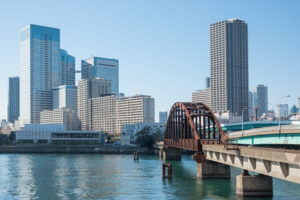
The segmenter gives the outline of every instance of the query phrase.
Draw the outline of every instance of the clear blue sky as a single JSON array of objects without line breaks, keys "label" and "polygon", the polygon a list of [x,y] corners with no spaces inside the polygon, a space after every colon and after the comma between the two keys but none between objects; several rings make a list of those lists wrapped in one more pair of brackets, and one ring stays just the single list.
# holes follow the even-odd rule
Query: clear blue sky
[{"label": "clear blue sky", "polygon": [[97,0],[83,0],[19,1],[1,1],[0,24],[0,58],[1,62],[0,73],[0,90],[2,94],[0,101],[0,118],[6,118],[7,110],[8,77],[19,75],[19,32],[21,28],[29,24],[35,24],[61,28],[61,47],[76,57],[76,67],[80,69],[80,60],[90,57],[91,55],[119,59],[120,67],[120,91],[124,92],[127,96],[135,94],[149,94],[155,98],[156,105],[156,112],[168,110],[175,101],[191,101],[191,93],[195,90],[203,88],[205,77],[209,76],[209,24],[232,18],[240,18],[248,22],[249,38],[249,84],[251,89],[258,84],[266,84],[269,89],[269,102],[275,106],[282,95],[291,94],[291,99],[284,99],[281,103],[297,104],[297,98],[300,94],[299,85],[300,81],[300,1],[248,0],[249,1],[211,0],[207,1],[143,0],[130,1],[122,0],[109,0],[105,1]]}]

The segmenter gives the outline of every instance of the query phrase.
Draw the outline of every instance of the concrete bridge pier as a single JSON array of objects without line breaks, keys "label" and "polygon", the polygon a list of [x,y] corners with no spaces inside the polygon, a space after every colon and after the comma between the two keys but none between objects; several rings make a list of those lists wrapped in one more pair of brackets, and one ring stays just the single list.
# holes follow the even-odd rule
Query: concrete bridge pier
[{"label": "concrete bridge pier", "polygon": [[261,174],[253,176],[249,175],[248,171],[243,169],[243,173],[237,176],[236,179],[236,194],[237,196],[246,197],[271,197],[273,196],[273,192],[272,177],[263,175]]},{"label": "concrete bridge pier", "polygon": [[193,155],[193,159],[197,162],[197,177],[200,178],[230,178],[230,166],[215,162],[209,161],[207,161],[204,154],[202,153],[197,153]]},{"label": "concrete bridge pier", "polygon": [[200,178],[230,178],[230,166],[214,162],[211,162],[209,161],[205,163],[197,163],[197,177]]},{"label": "concrete bridge pier", "polygon": [[170,161],[174,160],[176,161],[180,161],[181,159],[182,150],[181,149],[173,148],[162,148],[160,151],[160,156],[162,155],[164,161]]}]

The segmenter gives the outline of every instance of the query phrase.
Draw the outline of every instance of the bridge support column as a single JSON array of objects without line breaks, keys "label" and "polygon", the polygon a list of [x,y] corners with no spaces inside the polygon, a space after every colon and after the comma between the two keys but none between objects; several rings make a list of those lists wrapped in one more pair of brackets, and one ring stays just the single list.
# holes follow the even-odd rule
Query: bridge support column
[{"label": "bridge support column", "polygon": [[249,175],[247,171],[246,172],[236,177],[236,194],[237,196],[248,197],[271,197],[273,196],[273,192],[272,177],[259,174],[260,175],[253,176]]},{"label": "bridge support column", "polygon": [[164,161],[173,160],[180,161],[181,159],[182,150],[181,149],[171,148],[164,148],[161,150],[162,156],[163,154],[163,159]]},{"label": "bridge support column", "polygon": [[219,163],[213,162],[207,161],[209,162],[201,163],[197,163],[197,177],[200,178],[230,178],[230,166]]},{"label": "bridge support column", "polygon": [[205,155],[203,152],[198,152],[193,155],[193,159],[197,162],[197,177],[200,178],[230,178],[230,166],[215,162],[209,161],[206,160]]},{"label": "bridge support column", "polygon": [[161,150],[159,150],[159,154],[157,155],[159,155],[159,159],[163,158],[162,157],[162,155],[163,151]]}]

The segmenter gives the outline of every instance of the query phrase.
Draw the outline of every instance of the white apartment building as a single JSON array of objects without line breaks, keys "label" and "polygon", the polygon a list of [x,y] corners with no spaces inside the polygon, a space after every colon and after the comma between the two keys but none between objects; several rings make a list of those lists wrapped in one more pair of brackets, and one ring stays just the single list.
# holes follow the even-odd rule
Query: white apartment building
[{"label": "white apartment building", "polygon": [[149,96],[145,95],[134,95],[136,96],[128,97],[121,97],[117,100],[116,105],[116,132],[119,133],[121,132],[121,126],[125,124],[131,124],[143,122],[154,122],[154,114],[155,112],[154,99]]},{"label": "white apartment building", "polygon": [[211,95],[210,88],[206,88],[205,90],[198,90],[192,93],[192,102],[197,103],[195,102],[200,102],[205,104],[206,105],[210,107],[211,105]]},{"label": "white apartment building", "polygon": [[72,110],[65,108],[61,108],[59,109],[49,110],[45,110],[41,112],[40,117],[41,115],[40,123],[43,124],[60,124],[65,126],[66,130],[78,130],[79,128],[79,123],[78,119]]},{"label": "white apartment building", "polygon": [[112,81],[98,78],[96,79],[85,79],[79,80],[78,84],[77,99],[77,107],[78,117],[80,121],[82,130],[90,130],[90,117],[89,112],[90,114],[89,101],[92,97],[93,98],[99,97],[103,95],[111,94],[111,82]]},{"label": "white apartment building", "polygon": [[94,98],[90,99],[90,127],[92,131],[98,130],[111,135],[115,135],[116,133],[116,100],[117,96],[115,95],[108,95],[110,96],[106,96]]}]

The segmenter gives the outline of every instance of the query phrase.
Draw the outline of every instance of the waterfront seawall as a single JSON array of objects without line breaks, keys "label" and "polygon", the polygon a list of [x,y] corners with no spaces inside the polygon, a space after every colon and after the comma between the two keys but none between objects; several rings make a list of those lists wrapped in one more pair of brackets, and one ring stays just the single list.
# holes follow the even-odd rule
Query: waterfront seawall
[{"label": "waterfront seawall", "polygon": [[0,146],[0,153],[71,153],[76,153],[97,154],[132,154],[137,151],[141,154],[155,154],[155,150],[149,150],[145,148],[136,147],[110,146]]}]

